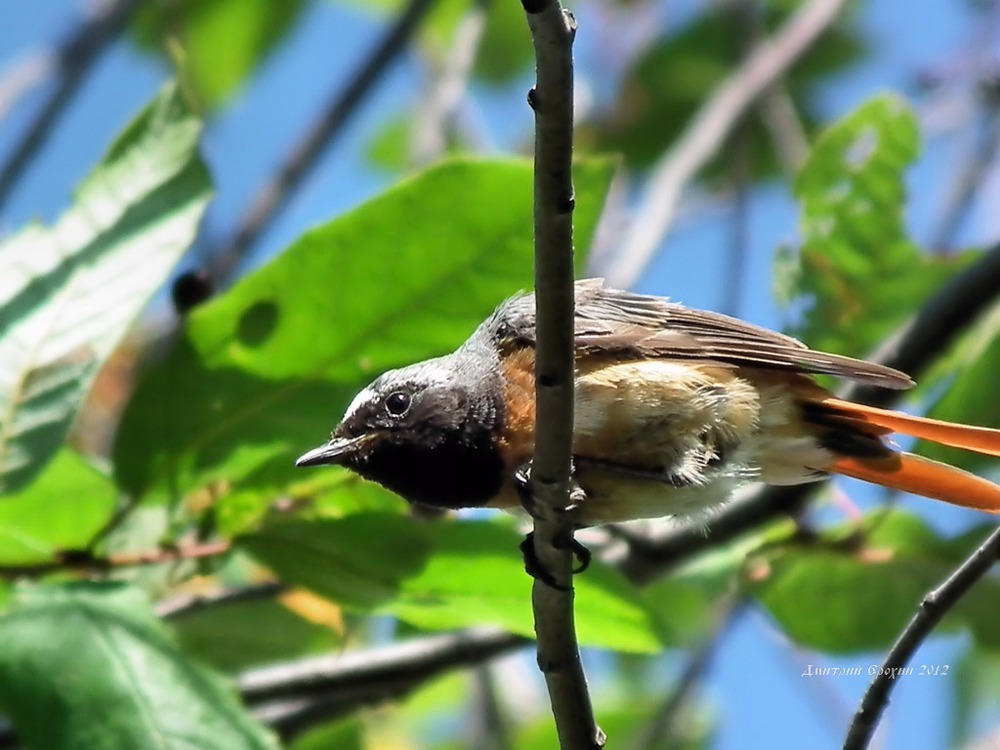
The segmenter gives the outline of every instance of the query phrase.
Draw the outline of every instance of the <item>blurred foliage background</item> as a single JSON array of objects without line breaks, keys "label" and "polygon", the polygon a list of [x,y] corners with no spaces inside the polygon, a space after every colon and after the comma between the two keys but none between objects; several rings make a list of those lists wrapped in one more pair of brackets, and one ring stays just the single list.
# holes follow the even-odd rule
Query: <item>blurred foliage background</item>
[{"label": "blurred foliage background", "polygon": [[[122,0],[107,2],[8,0],[0,9],[0,606],[0,748],[554,748],[543,685],[523,639],[533,634],[517,519],[479,512],[439,519],[415,518],[401,500],[338,470],[296,471],[293,458],[325,439],[355,392],[381,371],[452,350],[501,299],[531,285],[531,42],[520,3],[509,0]],[[735,0],[712,2],[580,0],[577,51],[576,241],[579,272],[783,328],[818,347],[863,357],[964,270],[996,257],[1000,7],[987,0],[956,2]],[[618,748],[838,747],[870,673],[926,593],[976,547],[990,527],[974,514],[847,483],[820,487],[807,511],[747,526],[735,540],[672,556],[670,566],[623,565],[620,536],[599,529],[581,535],[599,558],[577,581],[577,621],[600,723]],[[902,680],[881,736],[882,748],[988,747],[999,735],[1000,578],[987,577],[957,607]],[[926,342],[929,363],[904,407],[944,418],[1000,427],[998,283],[976,302],[977,314]],[[804,17],[816,30],[747,104],[711,119],[724,92],[743,85],[760,52],[805,39]],[[996,478],[997,462],[927,451]],[[657,541],[677,523],[640,523],[628,532]],[[719,140],[704,158],[691,158],[704,137]]]}]

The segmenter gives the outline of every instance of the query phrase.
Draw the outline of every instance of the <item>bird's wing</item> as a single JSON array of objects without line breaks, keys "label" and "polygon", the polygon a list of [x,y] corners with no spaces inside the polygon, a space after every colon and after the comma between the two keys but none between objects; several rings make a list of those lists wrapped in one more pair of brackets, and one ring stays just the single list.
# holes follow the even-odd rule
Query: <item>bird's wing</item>
[{"label": "bird's wing", "polygon": [[[578,281],[575,288],[575,339],[578,353],[583,356],[607,356],[617,358],[650,358],[708,360],[736,365],[808,373],[826,374],[894,389],[912,388],[913,382],[905,373],[882,365],[844,356],[812,350],[796,339],[719,313],[688,308],[664,298],[605,288],[601,279]],[[497,340],[534,346],[535,337],[534,295],[526,294],[509,300],[500,307],[488,323]]]}]

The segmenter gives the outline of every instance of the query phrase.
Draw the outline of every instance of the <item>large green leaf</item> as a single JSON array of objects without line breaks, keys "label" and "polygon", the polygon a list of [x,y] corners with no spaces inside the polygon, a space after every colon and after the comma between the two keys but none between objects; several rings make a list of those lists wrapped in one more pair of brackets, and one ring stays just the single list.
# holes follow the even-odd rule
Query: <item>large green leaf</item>
[{"label": "large green leaf", "polygon": [[330,651],[338,647],[340,639],[331,628],[308,621],[274,598],[202,608],[170,622],[180,644],[186,652],[212,666],[230,673],[262,664],[287,660],[322,650]]},{"label": "large green leaf", "polygon": [[306,587],[342,604],[362,608],[370,608],[391,599],[398,594],[407,579],[417,574],[426,564],[430,549],[424,529],[407,517],[390,514],[360,513],[345,518],[276,523],[256,533],[239,538],[238,543],[277,573],[282,580]]},{"label": "large green leaf", "polygon": [[[916,610],[923,595],[946,578],[982,540],[988,530],[980,529],[954,541],[943,540],[916,516],[900,511],[872,517],[864,545],[855,548],[845,545],[819,543],[803,547],[785,547],[764,558],[767,563],[753,566],[756,571],[766,570],[768,574],[755,576],[749,585],[790,637],[809,647],[835,653],[883,649],[892,644]],[[1000,628],[994,611],[1000,592],[1000,581],[985,578],[956,607],[945,621],[944,629],[965,624],[982,644],[994,647],[1000,642]],[[849,529],[845,529],[836,532],[842,537]]]},{"label": "large green leaf", "polygon": [[84,584],[27,589],[0,622],[0,705],[13,722],[25,747],[49,750],[114,750],[155,747],[161,750],[273,750],[278,744],[242,709],[230,688],[218,677],[184,657],[167,638],[140,592],[117,584]]},{"label": "large green leaf", "polygon": [[[460,521],[423,524],[407,517],[368,512],[339,519],[278,524],[236,541],[290,583],[303,586],[344,605],[390,613],[420,628],[438,630],[491,623],[530,637],[534,634],[530,597],[531,579],[526,575],[518,546],[522,537],[500,523]],[[653,652],[662,648],[661,625],[634,588],[615,571],[597,562],[575,580],[577,626],[581,644],[630,652]]]},{"label": "large green leaf", "polygon": [[863,355],[911,313],[948,274],[967,262],[967,258],[924,255],[908,238],[903,214],[906,195],[905,172],[919,151],[919,136],[915,115],[901,99],[887,95],[874,98],[828,128],[819,136],[796,182],[795,193],[802,205],[802,246],[798,257],[789,264],[787,257],[778,270],[779,291],[786,300],[800,298],[807,308],[804,322],[793,331],[817,348]]},{"label": "large green leaf", "polygon": [[[433,552],[423,569],[404,582],[400,597],[382,608],[417,626],[429,629],[445,629],[491,623],[529,637],[534,637],[530,590],[532,583],[524,570],[523,560],[518,549],[522,536],[499,523],[470,522],[436,523],[432,528]],[[574,579],[577,635],[582,645],[628,652],[656,652],[663,648],[660,624],[634,588],[617,572],[596,560],[587,571]]]},{"label": "large green leaf", "polygon": [[306,0],[180,0],[179,2],[143,4],[133,26],[142,46],[159,46],[169,53],[183,44],[183,55],[173,59],[186,85],[209,107],[218,107],[238,88],[282,38],[307,5]]},{"label": "large green leaf", "polygon": [[[505,297],[532,284],[532,210],[531,167],[524,161],[457,161],[445,162],[398,185],[376,199],[306,234],[287,251],[193,313],[186,337],[166,359],[147,373],[124,414],[114,450],[116,479],[136,494],[156,485],[178,492],[216,478],[247,486],[279,486],[294,479],[293,457],[327,436],[353,394],[379,371],[450,351]],[[578,163],[575,174],[578,207],[575,216],[577,246],[587,248],[599,216],[613,167],[605,160]]]},{"label": "large green leaf", "polygon": [[0,493],[13,491],[29,482],[57,451],[98,368],[192,241],[211,191],[209,176],[196,150],[202,123],[188,110],[174,85],[167,87],[116,140],[101,164],[79,188],[75,203],[52,228],[30,227],[0,246]]}]

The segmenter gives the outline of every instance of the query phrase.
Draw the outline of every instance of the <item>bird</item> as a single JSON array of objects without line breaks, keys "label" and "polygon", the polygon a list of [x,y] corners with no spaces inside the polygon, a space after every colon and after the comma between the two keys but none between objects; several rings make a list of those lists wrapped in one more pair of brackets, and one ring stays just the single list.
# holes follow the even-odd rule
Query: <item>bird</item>
[{"label": "bird", "polygon": [[[696,516],[722,507],[740,484],[756,481],[774,485],[796,485],[838,474],[988,513],[1000,513],[1000,486],[964,470],[896,448],[889,438],[894,432],[1000,458],[1000,430],[935,420],[839,399],[814,379],[823,374],[889,389],[909,389],[916,384],[907,374],[881,364],[811,349],[797,339],[720,313],[690,308],[664,298],[608,288],[600,278],[575,282],[574,347],[573,481],[584,497],[571,508],[577,527],[668,516]],[[340,465],[413,503],[438,509],[482,508],[521,509],[524,488],[517,483],[534,452],[536,319],[534,294],[522,293],[503,302],[454,353],[385,372],[356,395],[329,441],[297,458],[296,466]]]}]

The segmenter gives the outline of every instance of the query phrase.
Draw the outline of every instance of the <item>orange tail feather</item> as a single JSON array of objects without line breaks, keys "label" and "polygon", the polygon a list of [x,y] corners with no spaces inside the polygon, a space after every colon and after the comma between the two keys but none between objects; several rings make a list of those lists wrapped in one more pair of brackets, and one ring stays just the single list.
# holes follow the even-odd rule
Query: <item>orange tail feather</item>
[{"label": "orange tail feather", "polygon": [[829,407],[847,415],[896,432],[927,440],[947,446],[964,449],[992,456],[1000,457],[1000,430],[983,427],[958,424],[922,417],[915,416],[829,397],[822,400],[823,406]]},{"label": "orange tail feather", "polygon": [[885,458],[864,458],[842,457],[826,470],[905,492],[917,494],[957,505],[996,514],[1000,513],[1000,487],[981,477],[943,463],[902,451]]}]

